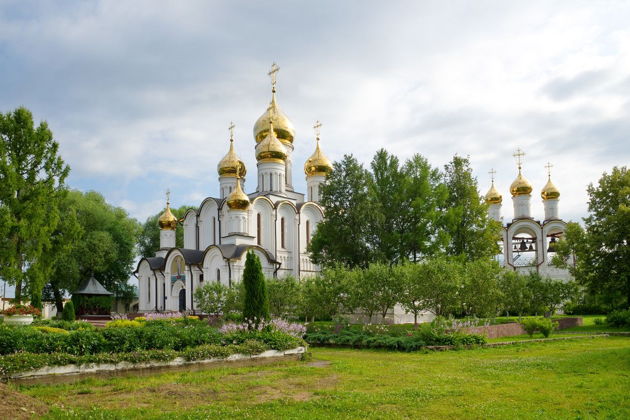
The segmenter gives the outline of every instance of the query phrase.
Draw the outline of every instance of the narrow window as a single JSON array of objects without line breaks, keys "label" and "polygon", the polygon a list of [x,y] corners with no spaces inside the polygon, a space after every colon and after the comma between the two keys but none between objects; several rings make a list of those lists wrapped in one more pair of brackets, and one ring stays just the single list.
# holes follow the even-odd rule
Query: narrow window
[{"label": "narrow window", "polygon": [[310,228],[310,222],[308,219],[306,222],[306,245],[308,246],[310,242],[310,237],[311,233]]},{"label": "narrow window", "polygon": [[212,235],[212,243],[215,244],[216,244],[216,218],[213,216],[212,222],[213,220]]},{"label": "narrow window", "polygon": [[281,218],[281,247],[284,248],[285,248],[285,217]]},{"label": "narrow window", "polygon": [[200,274],[199,277],[199,282],[202,283],[203,283],[204,279],[204,275],[202,274]]},{"label": "narrow window", "polygon": [[220,269],[217,269],[216,272],[216,279],[217,283],[220,283]]},{"label": "narrow window", "polygon": [[257,213],[257,244],[260,246],[262,242],[261,237],[261,214],[259,213]]},{"label": "narrow window", "polygon": [[150,303],[151,299],[151,290],[150,277],[148,277],[147,280],[147,302]]},{"label": "narrow window", "polygon": [[273,191],[274,191],[273,180],[273,176],[270,172],[269,176],[270,184],[270,190]]}]

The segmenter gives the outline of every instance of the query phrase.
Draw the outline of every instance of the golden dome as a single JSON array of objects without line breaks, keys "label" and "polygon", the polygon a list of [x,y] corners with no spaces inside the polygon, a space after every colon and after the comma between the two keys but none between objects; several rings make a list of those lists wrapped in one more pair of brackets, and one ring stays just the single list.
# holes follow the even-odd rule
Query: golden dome
[{"label": "golden dome", "polygon": [[491,187],[485,196],[485,202],[488,204],[501,204],[502,202],[502,196],[496,188],[493,182],[491,186]]},{"label": "golden dome", "polygon": [[543,200],[556,199],[560,198],[560,193],[558,189],[554,185],[549,176],[549,178],[546,184],[543,188],[541,192],[541,196]]},{"label": "golden dome", "polygon": [[254,137],[257,143],[260,143],[268,134],[269,130],[270,120],[273,123],[275,134],[280,141],[285,144],[292,144],[295,136],[295,130],[292,123],[279,107],[276,102],[274,89],[272,93],[272,100],[266,111],[259,117],[254,126]]},{"label": "golden dome", "polygon": [[235,152],[234,147],[234,142],[233,138],[230,138],[230,146],[228,152],[217,165],[217,169],[219,176],[230,177],[236,177],[240,174],[241,178],[246,175],[246,168],[244,163],[240,160]]},{"label": "golden dome", "polygon": [[317,138],[316,148],[313,154],[309,157],[305,163],[304,167],[304,171],[307,176],[325,176],[331,172],[333,168],[331,161],[321,152],[319,142],[319,138]]},{"label": "golden dome", "polygon": [[528,195],[532,193],[533,188],[530,182],[522,175],[520,169],[518,175],[510,187],[510,191],[513,196]]},{"label": "golden dome", "polygon": [[233,210],[247,210],[250,205],[249,197],[242,191],[240,178],[237,178],[236,187],[228,196],[226,200],[229,208]]},{"label": "golden dome", "polygon": [[176,230],[177,226],[178,220],[171,211],[170,204],[167,200],[166,208],[163,214],[159,217],[158,222],[159,226],[161,230]]},{"label": "golden dome", "polygon": [[275,128],[273,123],[271,120],[268,122],[269,126],[266,137],[262,141],[258,143],[255,150],[256,152],[256,159],[260,162],[273,162],[284,163],[287,155],[285,146],[279,141],[275,134]]}]

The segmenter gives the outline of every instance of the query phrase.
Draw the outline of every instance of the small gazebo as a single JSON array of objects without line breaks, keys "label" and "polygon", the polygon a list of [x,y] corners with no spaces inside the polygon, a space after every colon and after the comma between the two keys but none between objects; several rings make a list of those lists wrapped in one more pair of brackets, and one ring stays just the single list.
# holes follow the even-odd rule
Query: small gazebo
[{"label": "small gazebo", "polygon": [[104,288],[100,282],[92,276],[88,279],[86,279],[76,291],[72,293],[73,300],[75,304],[77,315],[109,315],[111,311],[111,297],[113,293]]}]

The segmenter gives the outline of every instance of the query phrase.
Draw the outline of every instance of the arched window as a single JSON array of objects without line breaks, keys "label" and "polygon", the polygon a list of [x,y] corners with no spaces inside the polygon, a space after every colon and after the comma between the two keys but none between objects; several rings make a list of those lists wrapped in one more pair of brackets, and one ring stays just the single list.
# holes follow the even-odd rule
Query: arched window
[{"label": "arched window", "polygon": [[213,215],[212,221],[213,225],[212,226],[212,244],[216,244],[216,219]]},{"label": "arched window", "polygon": [[281,247],[284,248],[285,248],[285,219],[283,216],[281,219],[281,228],[280,226],[281,234]]},{"label": "arched window", "polygon": [[257,244],[260,246],[262,242],[261,233],[262,233],[261,220],[261,214],[259,213],[257,213]]},{"label": "arched window", "polygon": [[306,220],[306,246],[308,246],[310,242],[311,238],[310,239],[311,234],[310,225],[310,221],[308,220]]},{"label": "arched window", "polygon": [[147,277],[147,302],[150,303],[151,299],[151,286],[150,277]]},{"label": "arched window", "polygon": [[270,187],[270,191],[274,191],[273,182],[273,174],[270,173],[269,175]]},{"label": "arched window", "polygon": [[221,277],[220,274],[221,274],[220,269],[217,268],[216,273],[216,279],[217,283],[220,283],[221,279],[219,278]]}]

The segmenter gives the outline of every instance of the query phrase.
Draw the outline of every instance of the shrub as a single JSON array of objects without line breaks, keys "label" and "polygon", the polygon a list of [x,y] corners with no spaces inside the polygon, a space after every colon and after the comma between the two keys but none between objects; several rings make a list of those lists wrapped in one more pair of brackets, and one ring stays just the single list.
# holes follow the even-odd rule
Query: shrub
[{"label": "shrub", "polygon": [[548,318],[530,318],[522,320],[521,323],[522,327],[531,338],[535,332],[541,332],[545,338],[549,337],[551,333],[558,325],[558,323]]},{"label": "shrub", "polygon": [[75,313],[79,315],[89,314],[98,315],[106,315],[110,314],[113,299],[112,296],[95,296],[73,295],[71,299],[74,305]]},{"label": "shrub", "polygon": [[247,254],[242,282],[244,286],[245,293],[244,300],[243,315],[246,320],[253,321],[256,325],[260,322],[269,318],[269,304],[265,280],[259,258],[250,250]]},{"label": "shrub", "polygon": [[606,321],[610,326],[619,327],[626,327],[630,326],[630,309],[622,310],[614,311],[608,314]]},{"label": "shrub", "polygon": [[143,324],[137,321],[133,320],[124,320],[120,319],[122,320],[115,320],[107,322],[105,326],[107,328],[111,328],[130,327],[141,327]]},{"label": "shrub", "polygon": [[595,318],[594,320],[594,324],[599,326],[607,324],[604,318]]},{"label": "shrub", "polygon": [[93,354],[102,351],[106,347],[106,342],[103,336],[99,331],[79,330],[75,330],[70,333],[65,340],[65,346],[64,351],[68,353],[76,355]]},{"label": "shrub", "polygon": [[62,315],[62,319],[66,321],[74,321],[75,319],[75,313],[74,304],[72,301],[68,301],[64,306],[63,308]]},{"label": "shrub", "polygon": [[41,316],[41,311],[31,305],[17,304],[4,310],[3,313],[8,316],[19,315],[26,315]]},{"label": "shrub", "polygon": [[45,333],[54,333],[69,334],[69,332],[68,331],[64,329],[47,326],[37,326],[34,328]]}]

